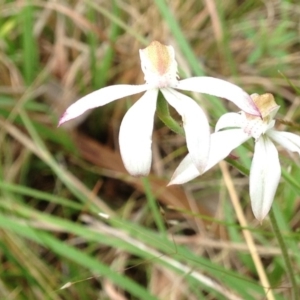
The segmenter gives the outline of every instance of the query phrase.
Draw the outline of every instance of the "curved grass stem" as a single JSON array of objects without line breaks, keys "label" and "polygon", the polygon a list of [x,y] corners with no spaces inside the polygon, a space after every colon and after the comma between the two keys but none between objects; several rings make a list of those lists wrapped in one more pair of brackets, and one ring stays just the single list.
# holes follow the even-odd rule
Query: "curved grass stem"
[{"label": "curved grass stem", "polygon": [[296,300],[300,299],[299,288],[297,285],[295,277],[292,266],[284,240],[279,229],[278,223],[273,208],[271,208],[269,215],[270,221],[272,225],[274,234],[275,234],[277,240],[282,253],[283,258],[286,268],[287,273],[289,277],[292,287],[292,298],[290,299]]},{"label": "curved grass stem", "polygon": [[142,180],[146,196],[151,213],[152,212],[154,220],[158,229],[160,233],[166,234],[166,230],[163,219],[160,212],[158,204],[156,201],[155,197],[151,189],[151,186],[148,178],[147,177],[143,177]]}]

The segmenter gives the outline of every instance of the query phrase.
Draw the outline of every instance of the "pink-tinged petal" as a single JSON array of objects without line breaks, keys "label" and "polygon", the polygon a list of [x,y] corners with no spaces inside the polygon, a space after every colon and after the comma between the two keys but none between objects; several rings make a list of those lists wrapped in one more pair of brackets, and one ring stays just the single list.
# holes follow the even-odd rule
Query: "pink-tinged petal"
[{"label": "pink-tinged petal", "polygon": [[[227,157],[232,151],[243,143],[250,138],[242,129],[232,129],[213,133],[211,136],[211,143],[208,161],[207,165],[204,172],[209,170],[219,162]],[[197,169],[193,163],[189,154],[188,154],[179,165],[175,171],[169,184],[182,184],[187,182],[195,178],[201,174]]]},{"label": "pink-tinged petal", "polygon": [[186,79],[180,81],[176,88],[178,89],[196,92],[208,94],[227,99],[231,101],[241,109],[246,112],[260,117],[260,113],[252,99],[244,90],[237,86],[227,81],[212,77],[204,77],[194,77]]},{"label": "pink-tinged petal", "polygon": [[130,174],[134,176],[145,176],[149,174],[151,166],[152,156],[152,150],[151,150],[154,115],[156,108],[158,89],[153,89],[147,91],[127,112],[123,119],[120,127],[119,138],[120,150],[123,162],[125,167]]},{"label": "pink-tinged petal", "polygon": [[251,167],[250,174],[250,195],[252,208],[254,216],[260,221],[262,221],[268,213],[271,207],[279,182],[281,174],[281,169],[279,160],[278,156],[278,152],[275,146],[270,139],[266,136],[261,136],[255,144],[254,154]]},{"label": "pink-tinged petal", "polygon": [[215,130],[216,132],[222,129],[229,128],[240,127],[238,128],[242,127],[243,123],[243,118],[241,114],[237,113],[226,113],[220,117],[215,127]]},{"label": "pink-tinged petal", "polygon": [[205,169],[207,162],[209,153],[210,143],[210,133],[209,124],[206,116],[204,112],[201,108],[193,99],[174,90],[169,88],[161,89],[161,91],[168,102],[171,106],[175,108],[177,112],[181,115],[183,123],[183,127],[185,131],[187,147],[190,154],[193,162],[201,174]]},{"label": "pink-tinged petal", "polygon": [[148,89],[148,84],[140,85],[127,85],[118,85],[105,87],[91,93],[83,97],[74,103],[70,106],[69,106],[60,119],[58,126],[62,125],[64,123],[81,115],[86,111],[90,109],[105,105],[115,100],[132,95],[142,92]]},{"label": "pink-tinged petal", "polygon": [[300,136],[297,135],[292,133],[286,132],[281,132],[273,130],[269,130],[268,132],[267,130],[267,135],[276,142],[282,146],[286,149],[292,152],[297,152],[300,156]]}]

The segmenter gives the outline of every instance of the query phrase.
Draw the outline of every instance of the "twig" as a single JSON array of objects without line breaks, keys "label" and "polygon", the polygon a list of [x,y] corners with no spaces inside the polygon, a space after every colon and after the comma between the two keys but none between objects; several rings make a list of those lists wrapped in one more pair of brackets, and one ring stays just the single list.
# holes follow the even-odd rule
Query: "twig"
[{"label": "twig", "polygon": [[226,163],[224,161],[220,162],[220,167],[223,175],[224,181],[229,193],[230,197],[238,218],[240,224],[243,229],[242,230],[243,234],[253,261],[255,265],[261,283],[265,291],[268,300],[275,300],[270,284],[267,277],[262,263],[257,251],[255,243],[250,231],[246,229],[248,226],[247,221],[239,201],[239,199],[232,180]]}]

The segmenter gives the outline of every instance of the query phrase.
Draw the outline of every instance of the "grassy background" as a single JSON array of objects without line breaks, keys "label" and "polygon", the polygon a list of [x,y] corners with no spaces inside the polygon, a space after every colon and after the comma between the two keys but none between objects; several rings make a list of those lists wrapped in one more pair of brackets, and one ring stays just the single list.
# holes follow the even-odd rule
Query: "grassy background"
[{"label": "grassy background", "polygon": [[[192,0],[94,1],[84,0],[70,1],[17,1],[1,0],[0,5],[0,253],[1,258],[0,299],[234,299],[291,299],[292,290],[279,247],[268,218],[261,225],[254,219],[249,205],[248,178],[232,167],[223,165],[183,186],[166,187],[172,173],[186,152],[184,138],[173,133],[156,118],[153,139],[153,169],[147,179],[133,178],[126,173],[120,158],[117,139],[120,122],[127,109],[139,97],[131,97],[100,108],[59,128],[57,122],[64,109],[81,96],[103,86],[122,83],[139,84],[143,82],[138,52],[153,40],[173,45],[183,78],[203,74],[226,79],[239,85],[250,93],[272,92],[280,106],[279,117],[298,123],[300,118],[299,78],[300,60],[300,4],[296,1],[238,1]],[[295,280],[299,282],[300,259],[299,244],[300,177],[299,158],[279,149],[283,171],[283,177],[277,192],[273,207],[295,274]],[[197,94],[192,96],[205,109],[213,125],[222,113],[237,108],[222,100]],[[250,169],[253,142],[234,151],[239,163]],[[266,295],[259,279],[261,273],[266,273],[271,287]],[[253,253],[258,253],[262,263],[262,269],[253,261]],[[245,226],[254,243],[250,248],[245,236]],[[241,204],[243,213],[238,212],[234,200]],[[109,219],[99,216],[99,212],[109,215]],[[279,129],[285,129],[286,125],[278,124]]]}]

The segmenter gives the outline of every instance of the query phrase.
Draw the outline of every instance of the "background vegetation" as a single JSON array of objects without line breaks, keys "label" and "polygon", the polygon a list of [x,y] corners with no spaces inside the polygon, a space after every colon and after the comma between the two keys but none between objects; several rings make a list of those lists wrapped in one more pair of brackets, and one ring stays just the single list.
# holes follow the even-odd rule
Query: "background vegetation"
[{"label": "background vegetation", "polygon": [[[174,134],[156,117],[153,139],[153,169],[147,179],[133,178],[127,174],[120,159],[117,138],[120,123],[127,109],[138,97],[129,97],[98,109],[57,129],[58,119],[66,107],[83,95],[107,85],[144,83],[137,51],[155,40],[174,46],[182,78],[204,74],[226,79],[239,85],[249,93],[273,93],[280,106],[279,117],[297,123],[300,119],[299,77],[300,63],[300,5],[298,1],[187,0],[97,1],[81,0],[17,1],[1,0],[0,5],[0,253],[1,258],[0,299],[271,299],[291,299],[293,291],[280,248],[268,217],[261,225],[254,219],[249,204],[248,177],[224,162],[205,175],[183,186],[166,187],[174,170],[186,152],[184,137]],[[299,243],[300,178],[299,157],[280,150],[283,175],[272,209],[294,270],[293,280],[299,283],[300,258]],[[219,99],[197,94],[191,95],[208,113],[212,126],[223,112],[238,109]],[[235,151],[236,161],[249,170],[252,155],[253,141]],[[279,123],[278,128],[298,131]],[[181,119],[172,111],[179,124]],[[266,274],[267,283],[260,280]]]}]

